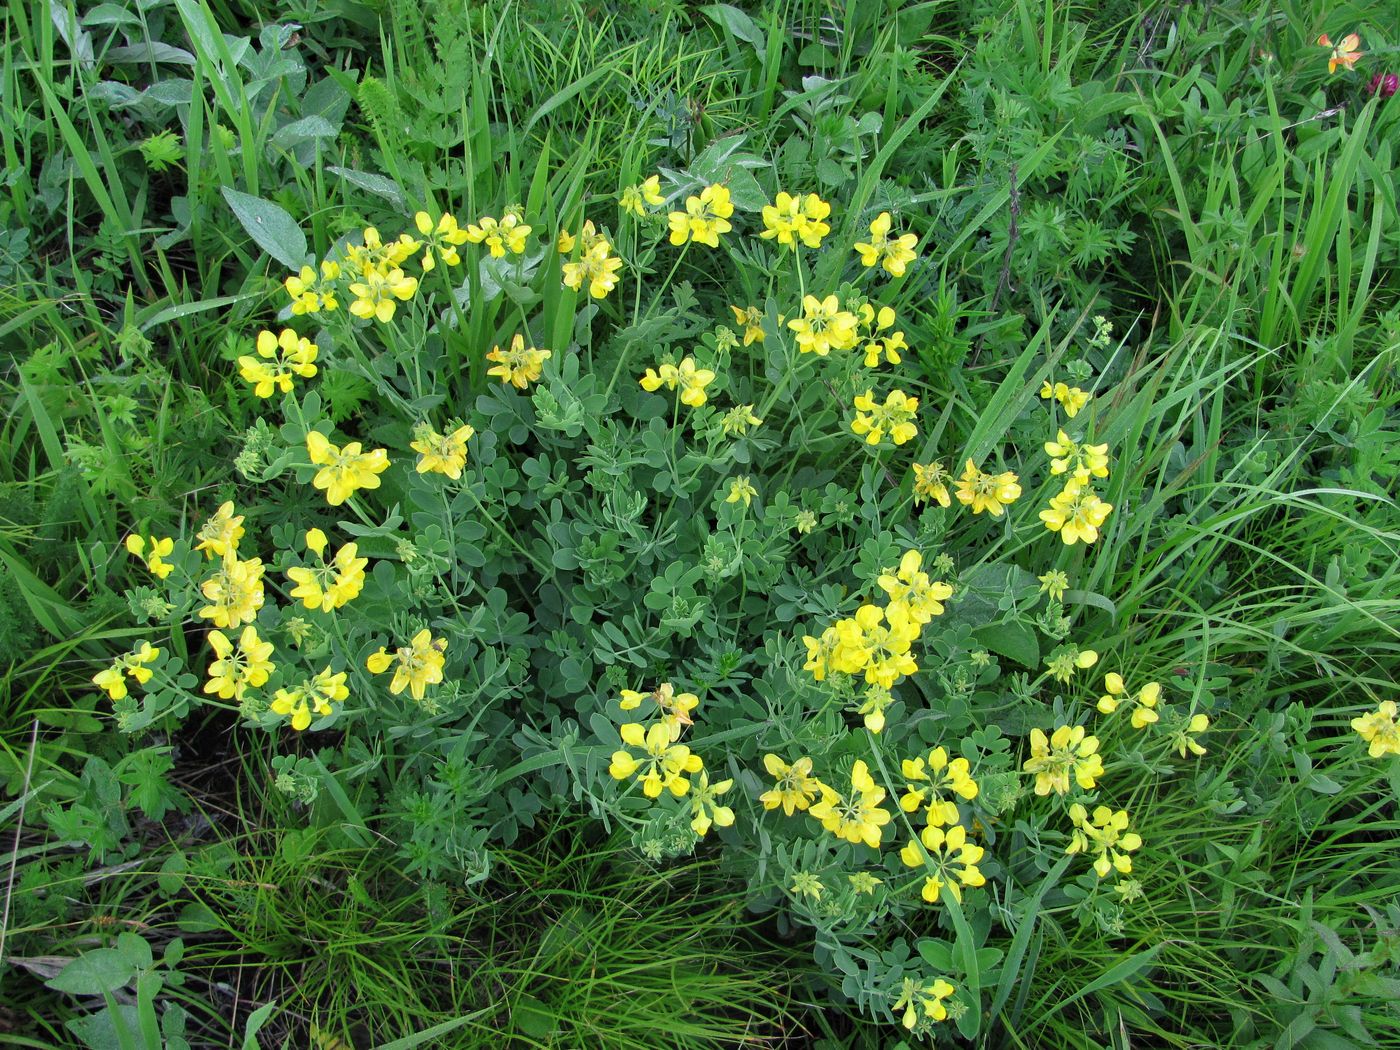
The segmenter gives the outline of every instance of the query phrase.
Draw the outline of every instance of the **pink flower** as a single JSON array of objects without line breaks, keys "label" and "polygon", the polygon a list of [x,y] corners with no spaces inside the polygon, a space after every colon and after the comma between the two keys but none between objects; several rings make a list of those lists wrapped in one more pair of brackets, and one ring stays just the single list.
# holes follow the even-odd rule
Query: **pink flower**
[{"label": "pink flower", "polygon": [[1383,98],[1388,98],[1394,96],[1400,88],[1400,76],[1394,73],[1376,74],[1369,83],[1368,93]]}]

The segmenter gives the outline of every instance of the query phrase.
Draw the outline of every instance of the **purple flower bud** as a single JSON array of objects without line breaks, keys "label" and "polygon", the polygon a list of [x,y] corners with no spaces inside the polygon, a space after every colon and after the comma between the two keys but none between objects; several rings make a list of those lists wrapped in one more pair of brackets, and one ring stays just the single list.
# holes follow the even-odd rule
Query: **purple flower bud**
[{"label": "purple flower bud", "polygon": [[1368,88],[1368,92],[1373,95],[1378,95],[1382,98],[1388,98],[1394,96],[1400,88],[1400,76],[1394,73],[1378,74],[1371,79]]}]

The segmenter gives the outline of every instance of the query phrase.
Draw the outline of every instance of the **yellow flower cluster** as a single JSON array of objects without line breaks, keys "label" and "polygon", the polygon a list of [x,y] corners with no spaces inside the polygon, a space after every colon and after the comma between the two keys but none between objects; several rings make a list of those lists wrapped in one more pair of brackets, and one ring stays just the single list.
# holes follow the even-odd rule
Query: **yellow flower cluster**
[{"label": "yellow flower cluster", "polygon": [[926,824],[932,826],[947,826],[959,823],[959,814],[955,797],[970,801],[979,795],[979,786],[971,775],[969,761],[962,757],[949,760],[947,750],[941,746],[931,750],[927,756],[903,760],[901,767],[906,791],[899,801],[901,809],[908,814],[923,809]]},{"label": "yellow flower cluster", "polygon": [[268,708],[274,713],[288,718],[292,729],[299,732],[306,729],[311,723],[313,714],[323,717],[334,713],[333,704],[342,703],[348,698],[347,673],[343,671],[334,674],[329,666],[291,689],[279,688]]},{"label": "yellow flower cluster", "polygon": [[927,872],[921,892],[923,899],[930,903],[936,903],[945,888],[955,901],[962,902],[962,887],[979,887],[985,884],[986,878],[977,866],[984,856],[984,847],[967,842],[967,830],[962,825],[956,824],[947,828],[931,825],[924,828],[917,838],[910,840],[900,853],[901,860],[909,868],[922,869]]},{"label": "yellow flower cluster", "polygon": [[1112,870],[1124,875],[1132,871],[1132,860],[1128,854],[1140,848],[1143,843],[1139,835],[1129,831],[1129,816],[1125,810],[1114,811],[1110,807],[1100,805],[1095,808],[1091,819],[1084,805],[1076,803],[1070,806],[1069,815],[1075,829],[1065,852],[1072,855],[1081,853],[1094,854],[1093,868],[1099,878],[1105,878]]},{"label": "yellow flower cluster", "polygon": [[952,595],[951,585],[931,579],[922,568],[922,555],[913,549],[902,556],[899,566],[881,574],[877,582],[890,600],[885,608],[869,603],[861,606],[853,617],[843,618],[825,629],[821,637],[803,636],[808,653],[804,669],[812,673],[815,681],[823,681],[829,672],[851,675],[863,674],[866,684],[882,691],[868,697],[861,713],[869,730],[878,734],[884,728],[884,710],[890,701],[888,691],[901,675],[911,675],[919,669],[910,650],[925,625],[946,609],[942,603]]},{"label": "yellow flower cluster", "polygon": [[485,244],[491,256],[497,258],[503,257],[508,253],[522,255],[526,249],[528,235],[532,232],[532,227],[525,224],[522,217],[515,210],[507,210],[499,221],[491,216],[480,217],[476,222],[467,226],[465,239],[475,244]]},{"label": "yellow flower cluster", "polygon": [[902,358],[900,351],[909,349],[903,331],[891,331],[896,321],[895,311],[889,307],[865,303],[860,306],[858,313],[860,325],[858,339],[864,358],[865,367],[873,369],[883,362],[893,365],[901,364]]},{"label": "yellow flower cluster", "polygon": [[454,481],[459,480],[465,467],[467,458],[467,443],[476,433],[474,428],[469,425],[461,425],[447,434],[439,433],[427,424],[421,424],[414,430],[414,438],[409,447],[420,455],[416,468],[418,473],[440,473]]},{"label": "yellow flower cluster", "polygon": [[253,621],[265,600],[263,577],[265,568],[260,558],[240,560],[235,547],[224,555],[219,566],[212,575],[201,583],[200,590],[209,604],[197,610],[197,615],[210,621],[217,628],[235,628]]},{"label": "yellow flower cluster", "polygon": [[918,401],[898,389],[890,391],[882,405],[874,400],[873,390],[867,389],[864,394],[857,396],[854,401],[856,415],[851,424],[851,430],[859,436],[864,436],[867,444],[876,445],[887,435],[896,447],[911,440],[918,434],[915,420]]},{"label": "yellow flower cluster", "polygon": [[1046,380],[1040,392],[1040,398],[1048,400],[1053,399],[1059,403],[1064,410],[1068,418],[1073,419],[1089,402],[1091,395],[1087,392],[1077,387],[1071,387],[1062,382],[1053,382]]},{"label": "yellow flower cluster", "polygon": [[833,350],[853,349],[859,341],[859,320],[856,313],[843,309],[835,293],[820,299],[812,295],[804,295],[802,315],[788,322],[788,328],[794,332],[799,353],[812,353],[825,357]]},{"label": "yellow flower cluster", "polygon": [[732,230],[732,224],[728,221],[735,211],[728,188],[720,184],[712,184],[705,187],[698,196],[690,196],[686,198],[684,211],[672,211],[667,215],[670,232],[669,240],[672,245],[681,246],[690,241],[714,248],[719,247],[719,236]]},{"label": "yellow flower cluster", "polygon": [[274,651],[273,644],[260,638],[256,626],[249,624],[243,628],[236,642],[217,629],[209,631],[208,640],[216,658],[209,667],[209,679],[203,687],[203,692],[218,695],[221,699],[243,701],[248,687],[257,688],[267,683],[275,667],[271,659]]},{"label": "yellow flower cluster", "polygon": [[760,212],[765,229],[759,235],[764,240],[775,240],[778,245],[797,250],[799,243],[815,250],[831,229],[825,220],[831,215],[831,206],[814,193],[793,195],[779,191],[774,204],[764,206]]},{"label": "yellow flower cluster", "polygon": [[326,491],[328,505],[339,506],[360,489],[377,489],[380,484],[379,475],[390,466],[386,450],[378,448],[365,453],[359,441],[347,443],[343,448],[331,443],[326,436],[318,431],[313,430],[307,433],[306,442],[311,463],[320,468],[313,477],[313,486]]},{"label": "yellow flower cluster", "polygon": [[972,459],[967,459],[963,475],[957,481],[955,493],[960,503],[971,507],[974,515],[984,511],[993,517],[1000,517],[1008,506],[1020,496],[1022,491],[1016,474],[1009,472],[994,474],[983,472]]},{"label": "yellow flower cluster", "polygon": [[1049,507],[1039,512],[1039,517],[1050,530],[1058,532],[1064,544],[1069,545],[1079,542],[1090,544],[1098,539],[1100,529],[1113,507],[1099,498],[1091,486],[1092,478],[1108,478],[1107,445],[1080,444],[1071,439],[1063,430],[1059,430],[1055,441],[1045,443],[1044,450],[1051,458],[1051,475],[1069,475],[1063,490],[1051,499]]},{"label": "yellow flower cluster", "polygon": [[680,389],[679,400],[690,407],[699,407],[707,402],[705,388],[717,377],[714,371],[698,367],[693,357],[685,356],[679,364],[662,363],[656,368],[648,368],[639,381],[640,385],[649,392],[654,392],[664,385],[669,390]]},{"label": "yellow flower cluster", "polygon": [[562,266],[562,279],[564,285],[578,292],[587,283],[590,297],[603,299],[616,287],[623,260],[612,253],[612,244],[596,231],[591,220],[585,222],[578,238],[561,231],[558,247],[562,253],[571,252],[577,243],[580,250],[578,258]]},{"label": "yellow flower cluster", "polygon": [[319,566],[295,566],[287,570],[288,578],[297,585],[289,594],[292,599],[302,601],[307,608],[328,612],[342,607],[357,596],[363,588],[368,559],[359,557],[357,543],[344,544],[329,563],[323,558],[328,541],[326,534],[320,528],[312,528],[305,533],[305,546],[320,562]]},{"label": "yellow flower cluster", "polygon": [[91,680],[97,686],[107,692],[109,698],[115,701],[128,697],[127,676],[143,686],[151,679],[153,673],[149,666],[160,657],[162,650],[145,641],[139,646],[114,660],[110,666],[97,673]]},{"label": "yellow flower cluster", "polygon": [[413,637],[408,645],[399,648],[392,654],[383,646],[367,657],[366,666],[372,674],[381,674],[397,664],[389,689],[392,694],[399,695],[407,688],[414,701],[422,701],[426,694],[427,685],[442,683],[447,641],[441,637],[434,639],[431,630],[423,628]]},{"label": "yellow flower cluster", "polygon": [[925,981],[912,977],[904,977],[900,993],[894,1002],[893,1009],[896,1014],[903,1011],[901,1024],[910,1031],[916,1027],[922,1013],[922,1019],[929,1022],[940,1022],[947,1019],[949,1013],[944,1001],[954,994],[955,987],[945,979],[939,978]]},{"label": "yellow flower cluster", "polygon": [[[350,312],[357,317],[387,323],[393,319],[398,303],[410,301],[420,288],[420,279],[405,272],[404,266],[421,251],[419,262],[423,274],[431,273],[440,261],[452,267],[461,263],[460,246],[466,242],[485,244],[493,257],[524,253],[531,229],[515,211],[507,211],[500,220],[485,216],[462,230],[454,216],[445,212],[436,219],[423,210],[413,215],[418,238],[403,232],[397,239],[385,241],[376,227],[364,228],[360,243],[347,246],[339,259],[325,258],[315,267],[309,265],[285,279],[284,286],[291,300],[291,312],[298,316],[338,310],[342,285],[351,298]],[[250,382],[260,382],[245,373]]]},{"label": "yellow flower cluster", "polygon": [[933,501],[945,508],[949,507],[951,502],[948,485],[952,480],[952,476],[944,467],[942,461],[938,460],[928,464],[913,464],[913,495],[915,503]]},{"label": "yellow flower cluster", "polygon": [[763,317],[762,311],[755,306],[740,307],[736,305],[730,305],[737,324],[743,328],[743,345],[746,347],[755,343],[763,343],[766,336],[762,327]]},{"label": "yellow flower cluster", "polygon": [[245,533],[243,516],[237,514],[233,501],[225,501],[197,532],[196,537],[199,541],[194,549],[203,552],[208,559],[221,558],[237,551],[239,542]]},{"label": "yellow flower cluster", "polygon": [[291,329],[283,329],[279,336],[265,329],[257,336],[255,348],[257,357],[245,355],[238,358],[242,379],[253,385],[255,397],[270,398],[274,390],[288,394],[293,388],[293,377],[310,378],[315,376],[318,370],[315,362],[319,349],[309,339],[299,336]]},{"label": "yellow flower cluster", "polygon": [[1124,703],[1131,707],[1130,723],[1134,729],[1142,729],[1160,719],[1156,709],[1163,688],[1156,682],[1148,682],[1137,693],[1129,695],[1122,677],[1116,673],[1109,673],[1105,678],[1105,693],[1097,703],[1097,709],[1104,714],[1112,714]]},{"label": "yellow flower cluster", "polygon": [[510,347],[504,351],[497,345],[485,357],[496,364],[486,372],[488,376],[499,377],[503,383],[509,383],[520,389],[525,389],[528,383],[538,381],[542,374],[543,363],[552,357],[552,350],[525,346],[524,336],[518,332],[513,337]]},{"label": "yellow flower cluster", "polygon": [[171,537],[159,538],[155,536],[144,537],[134,533],[127,536],[125,545],[128,553],[141,559],[152,574],[163,581],[173,571],[174,565],[164,559],[173,553],[175,540]]},{"label": "yellow flower cluster", "polygon": [[[719,799],[733,787],[733,779],[711,783],[700,756],[678,741],[685,728],[693,724],[692,714],[700,704],[696,694],[675,691],[671,683],[662,683],[651,693],[622,689],[620,707],[625,711],[636,710],[648,698],[656,705],[660,717],[649,726],[639,723],[624,723],[618,731],[626,748],[613,751],[609,768],[610,776],[620,781],[636,778],[647,798],[656,799],[665,791],[676,797],[688,797],[691,814],[690,826],[697,836],[704,837],[712,826],[727,827],[735,823],[734,811]],[[699,774],[693,782],[689,777]]]},{"label": "yellow flower cluster", "polygon": [[660,190],[659,175],[651,175],[641,183],[625,187],[619,195],[619,204],[623,211],[631,214],[638,218],[644,218],[649,212],[649,208],[661,206],[665,202]]},{"label": "yellow flower cluster", "polygon": [[892,221],[889,212],[881,212],[870,224],[870,241],[856,243],[854,247],[865,267],[881,266],[894,277],[903,277],[908,264],[917,257],[916,249],[918,238],[913,234],[890,236]]},{"label": "yellow flower cluster", "polygon": [[1087,734],[1083,726],[1062,725],[1057,727],[1049,737],[1040,728],[1032,729],[1030,736],[1031,754],[1024,763],[1023,769],[1035,776],[1035,794],[1042,796],[1055,793],[1061,796],[1069,792],[1071,778],[1083,790],[1092,790],[1104,770],[1097,737]]},{"label": "yellow flower cluster", "polygon": [[1379,703],[1376,710],[1351,720],[1351,726],[1368,746],[1368,753],[1371,758],[1378,758],[1388,755],[1400,755],[1400,726],[1397,726],[1397,702],[1387,700]]},{"label": "yellow flower cluster", "polygon": [[876,785],[864,760],[858,760],[853,766],[849,791],[843,794],[825,784],[819,784],[820,799],[810,807],[809,814],[820,821],[824,829],[838,838],[853,844],[863,843],[871,848],[878,848],[882,837],[882,828],[892,820],[891,813],[880,806],[886,795],[885,789]]}]

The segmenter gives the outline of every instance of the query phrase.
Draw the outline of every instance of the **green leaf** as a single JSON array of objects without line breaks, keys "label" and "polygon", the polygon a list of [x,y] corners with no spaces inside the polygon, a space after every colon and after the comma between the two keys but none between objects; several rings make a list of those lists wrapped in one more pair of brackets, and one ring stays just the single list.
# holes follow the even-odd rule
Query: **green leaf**
[{"label": "green leaf", "polygon": [[762,30],[748,14],[729,4],[711,4],[701,9],[701,12],[717,24],[726,29],[736,38],[752,45],[757,52],[761,54],[766,50],[766,39]]},{"label": "green leaf", "polygon": [[286,210],[273,203],[224,186],[222,193],[237,218],[254,242],[276,260],[295,272],[309,260],[306,239],[296,222]]},{"label": "green leaf", "polygon": [[126,953],[113,948],[102,948],[85,953],[72,961],[57,975],[45,983],[52,989],[74,995],[98,995],[116,990],[127,985],[135,974],[135,968]]},{"label": "green leaf", "polygon": [[1040,652],[1037,638],[1033,629],[1020,621],[1009,621],[998,624],[993,624],[973,630],[974,636],[988,650],[1013,660],[1029,669],[1038,669],[1040,664]]},{"label": "green leaf", "polygon": [[270,1019],[277,1006],[277,1000],[274,1000],[260,1007],[251,1013],[246,1020],[242,1050],[261,1050],[257,1034]]}]

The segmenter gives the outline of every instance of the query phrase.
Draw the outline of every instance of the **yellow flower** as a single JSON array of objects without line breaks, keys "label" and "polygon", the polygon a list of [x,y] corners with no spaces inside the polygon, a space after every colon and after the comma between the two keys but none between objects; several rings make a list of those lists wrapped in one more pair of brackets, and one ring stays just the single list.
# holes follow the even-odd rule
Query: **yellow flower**
[{"label": "yellow flower", "polygon": [[712,247],[719,247],[719,236],[732,230],[732,225],[728,220],[734,210],[728,189],[724,185],[713,184],[704,188],[699,196],[686,197],[685,210],[669,212],[670,244],[680,246],[692,241]]},{"label": "yellow flower", "polygon": [[609,254],[609,247],[606,242],[586,252],[578,261],[565,263],[562,268],[563,284],[577,292],[587,282],[590,297],[604,299],[616,286],[622,261],[619,257]]},{"label": "yellow flower", "polygon": [[672,741],[678,740],[684,728],[693,724],[692,712],[699,706],[699,697],[689,692],[677,693],[671,683],[660,683],[656,689],[649,693],[625,689],[621,691],[620,708],[625,711],[635,710],[645,699],[650,698],[657,704],[661,716],[660,721],[667,726]]},{"label": "yellow flower", "polygon": [[886,711],[895,699],[888,689],[877,685],[867,686],[862,696],[861,702],[855,707],[855,713],[862,717],[866,730],[877,735],[882,732],[886,724]]},{"label": "yellow flower", "polygon": [[974,514],[985,511],[995,518],[1001,516],[1005,508],[1018,498],[1022,491],[1015,473],[988,474],[983,472],[968,458],[963,474],[957,483],[956,496],[961,503],[971,506]]},{"label": "yellow flower", "polygon": [[853,404],[858,414],[851,424],[852,431],[858,435],[864,435],[866,443],[872,445],[878,444],[887,434],[894,445],[901,445],[913,439],[917,434],[915,419],[918,401],[897,389],[890,393],[882,405],[875,402],[872,390],[867,389],[864,394],[856,397]]},{"label": "yellow flower", "polygon": [[831,229],[824,220],[830,215],[830,205],[814,194],[792,196],[785,192],[779,192],[773,205],[763,206],[761,214],[765,229],[759,234],[762,239],[776,240],[779,245],[796,249],[799,240],[810,249],[819,247],[822,239]]},{"label": "yellow flower", "polygon": [[320,263],[320,273],[308,265],[301,268],[298,274],[287,277],[283,285],[292,299],[291,313],[298,316],[326,311],[334,311],[338,306],[334,282],[341,278],[340,264],[327,258]]},{"label": "yellow flower", "polygon": [[913,468],[914,478],[913,489],[914,501],[918,503],[931,500],[946,508],[951,502],[947,486],[952,479],[940,460],[924,465],[914,463]]},{"label": "yellow flower", "polygon": [[197,534],[198,543],[194,550],[203,551],[208,559],[236,554],[239,541],[245,533],[243,526],[244,516],[235,515],[235,504],[231,501],[225,501],[205,523]]},{"label": "yellow flower", "polygon": [[1040,591],[1047,593],[1052,601],[1061,601],[1069,584],[1068,574],[1061,570],[1051,570],[1046,573],[1037,577],[1041,584]]},{"label": "yellow flower", "polygon": [[1177,729],[1173,735],[1173,745],[1177,747],[1180,757],[1185,758],[1188,751],[1198,757],[1206,754],[1206,748],[1194,738],[1205,731],[1209,725],[1208,716],[1202,713],[1196,713],[1191,716],[1185,725]]},{"label": "yellow flower", "polygon": [[959,817],[955,795],[969,801],[976,798],[979,792],[979,786],[971,775],[968,759],[960,757],[950,761],[946,749],[940,746],[928,752],[926,767],[924,758],[905,759],[901,765],[906,791],[899,801],[900,808],[907,813],[913,813],[921,807],[925,808],[925,822],[931,826],[957,825]]},{"label": "yellow flower", "polygon": [[523,254],[526,249],[528,236],[533,228],[524,224],[520,216],[508,210],[499,221],[491,217],[481,217],[476,224],[468,224],[466,239],[476,244],[485,243],[492,257],[504,257],[508,251],[514,254]]},{"label": "yellow flower", "polygon": [[[1387,700],[1379,703],[1376,710],[1351,720],[1351,726],[1368,746],[1368,753],[1371,758],[1380,758],[1387,754],[1400,754],[1400,728],[1396,725],[1397,702]],[[1204,719],[1205,715],[1197,715],[1196,718]]]},{"label": "yellow flower", "polygon": [[382,277],[394,270],[401,269],[402,265],[417,252],[421,244],[405,233],[392,242],[383,242],[377,229],[370,227],[363,230],[361,245],[349,245],[345,250],[346,261],[352,274],[364,276],[378,274]]},{"label": "yellow flower", "polygon": [[1105,678],[1106,693],[1096,702],[1099,713],[1112,714],[1125,702],[1132,707],[1130,722],[1133,728],[1142,729],[1160,719],[1156,709],[1161,693],[1161,684],[1149,681],[1136,695],[1129,696],[1122,677],[1116,673],[1109,673]]},{"label": "yellow flower", "polygon": [[377,448],[366,453],[358,441],[348,443],[342,448],[331,443],[324,434],[314,430],[307,433],[306,441],[308,454],[312,464],[321,468],[313,477],[313,486],[325,490],[328,504],[332,506],[341,505],[359,489],[377,489],[380,485],[379,475],[390,466],[386,450]]},{"label": "yellow flower", "polygon": [[1318,37],[1317,42],[1318,46],[1330,49],[1328,64],[1329,74],[1335,73],[1338,66],[1342,66],[1349,70],[1354,69],[1355,63],[1365,53],[1359,50],[1360,42],[1359,34],[1351,33],[1345,36],[1337,45],[1333,45],[1328,35],[1324,33]]},{"label": "yellow flower", "polygon": [[742,501],[747,508],[751,505],[753,497],[757,495],[757,491],[752,484],[748,475],[744,475],[731,480],[729,492],[725,500],[726,503],[736,503]]},{"label": "yellow flower", "polygon": [[907,234],[889,237],[892,221],[889,212],[881,212],[870,224],[870,242],[856,242],[854,249],[860,255],[862,264],[868,268],[880,265],[894,277],[904,276],[907,265],[916,258],[917,235]]},{"label": "yellow flower", "polygon": [[890,822],[892,814],[879,806],[885,797],[885,789],[876,786],[864,760],[858,760],[852,769],[850,793],[843,796],[825,785],[821,785],[821,799],[810,807],[810,815],[819,820],[827,831],[839,838],[852,843],[863,843],[872,848],[878,848],[882,833],[881,828]]},{"label": "yellow flower", "polygon": [[788,328],[795,332],[799,352],[827,356],[832,349],[841,350],[853,348],[858,340],[858,319],[855,314],[841,309],[837,296],[832,294],[820,300],[810,294],[803,298],[803,315],[788,322]]},{"label": "yellow flower", "polygon": [[763,315],[757,306],[749,306],[742,308],[736,305],[730,305],[735,317],[736,323],[743,327],[743,345],[748,346],[754,343],[762,343],[766,337],[762,327]]},{"label": "yellow flower", "polygon": [[255,626],[250,624],[244,627],[236,643],[219,630],[210,631],[208,639],[216,658],[209,666],[209,679],[202,688],[205,693],[217,694],[221,699],[242,700],[248,687],[259,687],[265,684],[275,668],[270,658],[274,650],[273,643],[261,640]]},{"label": "yellow flower", "polygon": [[349,284],[349,292],[355,297],[349,310],[355,316],[366,319],[373,317],[382,323],[391,321],[396,311],[396,300],[408,301],[418,289],[418,282],[416,278],[405,275],[402,270],[396,267],[385,271],[373,269],[362,275],[362,281]]},{"label": "yellow flower", "polygon": [[900,351],[909,349],[902,331],[895,331],[878,338],[877,333],[886,332],[893,327],[896,317],[894,310],[887,306],[881,306],[877,309],[874,304],[866,303],[861,305],[859,312],[861,327],[860,339],[866,341],[863,350],[865,367],[877,368],[883,360],[890,364],[899,364],[902,359]]},{"label": "yellow flower", "polygon": [[143,641],[140,646],[119,657],[107,668],[99,672],[91,679],[95,685],[104,690],[112,701],[124,699],[129,695],[125,679],[129,677],[144,686],[154,674],[147,665],[153,663],[160,657],[162,650]]},{"label": "yellow flower", "polygon": [[332,673],[329,666],[311,678],[304,681],[292,689],[278,689],[269,709],[274,713],[288,717],[294,730],[300,732],[310,725],[313,713],[318,716],[327,716],[333,713],[332,703],[341,703],[348,698],[349,692],[346,682],[347,672]]},{"label": "yellow flower", "polygon": [[432,472],[439,473],[454,481],[461,478],[467,459],[467,443],[475,434],[474,428],[469,425],[460,426],[448,434],[442,434],[423,423],[415,430],[415,440],[410,443],[410,448],[420,454],[416,469],[421,474]]},{"label": "yellow flower", "polygon": [[692,813],[691,828],[697,835],[704,837],[711,826],[728,827],[734,823],[735,817],[732,808],[718,804],[718,797],[728,792],[733,785],[733,779],[727,779],[713,785],[709,783],[708,773],[702,769],[690,795],[690,804]]},{"label": "yellow flower", "polygon": [[835,626],[838,642],[830,658],[831,668],[851,675],[863,671],[866,683],[889,689],[900,675],[911,675],[917,672],[917,665],[909,651],[912,642],[918,638],[920,631],[919,625],[908,618],[906,610],[896,604],[885,610],[871,603],[859,608],[854,617],[841,620]]},{"label": "yellow flower", "polygon": [[311,378],[317,374],[317,367],[314,363],[319,352],[315,344],[290,329],[283,329],[279,337],[266,330],[260,332],[256,341],[256,357],[244,355],[237,358],[242,378],[253,385],[255,397],[269,398],[275,389],[288,394],[293,388],[293,376]]},{"label": "yellow flower", "polygon": [[325,534],[319,528],[306,532],[306,547],[320,559],[319,567],[295,566],[287,570],[288,577],[298,586],[289,593],[293,600],[301,600],[307,608],[328,612],[342,607],[357,596],[363,588],[368,560],[357,556],[357,543],[349,543],[339,549],[331,563],[325,561],[323,555],[327,541]]},{"label": "yellow flower", "polygon": [[1104,771],[1097,738],[1086,734],[1084,727],[1063,725],[1056,728],[1048,739],[1041,729],[1033,729],[1030,734],[1031,755],[1024,763],[1024,771],[1035,774],[1035,794],[1046,795],[1053,791],[1062,796],[1069,791],[1071,777],[1084,790],[1092,790]]},{"label": "yellow flower", "polygon": [[648,729],[639,723],[628,723],[620,727],[620,734],[624,743],[643,752],[640,761],[627,750],[614,751],[608,772],[617,780],[626,780],[635,774],[648,798],[657,798],[664,789],[679,797],[687,794],[691,786],[687,776],[702,770],[704,762],[685,745],[673,742],[666,726],[659,721]]},{"label": "yellow flower", "polygon": [[815,681],[820,682],[824,680],[828,670],[836,670],[831,664],[841,640],[840,633],[835,626],[828,626],[820,637],[804,636],[803,641],[808,650],[807,660],[803,669],[812,672]]},{"label": "yellow flower", "polygon": [[1070,806],[1069,815],[1076,829],[1066,850],[1066,854],[1096,853],[1093,868],[1099,878],[1106,877],[1112,870],[1124,875],[1132,871],[1132,862],[1128,854],[1140,848],[1143,843],[1139,835],[1128,831],[1129,817],[1125,810],[1114,811],[1106,806],[1095,807],[1091,821],[1085,807],[1077,803]]},{"label": "yellow flower", "polygon": [[924,869],[931,872],[925,879],[921,895],[928,903],[937,903],[944,887],[957,902],[962,902],[962,887],[980,887],[987,881],[977,865],[984,858],[984,848],[967,842],[967,831],[961,824],[954,824],[945,831],[942,827],[930,825],[924,829],[916,840],[910,840],[899,854],[906,867]]},{"label": "yellow flower", "polygon": [[693,407],[704,405],[707,399],[705,387],[717,377],[713,370],[699,368],[692,357],[686,356],[679,365],[662,364],[655,370],[648,368],[639,382],[646,391],[654,392],[664,385],[669,389],[680,389],[680,402]]},{"label": "yellow flower", "polygon": [[1099,530],[1114,507],[1099,499],[1092,488],[1072,479],[1060,493],[1051,499],[1049,508],[1039,512],[1039,517],[1051,531],[1058,531],[1065,546],[1080,541],[1088,545],[1098,540]]},{"label": "yellow flower", "polygon": [[822,786],[819,780],[812,776],[812,760],[808,757],[800,757],[790,765],[773,753],[764,756],[764,765],[767,773],[776,780],[775,787],[763,793],[759,800],[767,811],[781,806],[786,816],[792,816],[795,811],[807,810],[820,791]]},{"label": "yellow flower", "polygon": [[902,617],[921,625],[929,623],[933,616],[941,614],[946,610],[942,602],[952,596],[952,587],[945,583],[931,581],[928,575],[921,570],[922,556],[918,551],[911,550],[904,553],[897,571],[881,573],[876,584],[889,595],[891,611],[897,606]]},{"label": "yellow flower", "polygon": [[141,559],[152,574],[162,580],[168,577],[173,570],[173,565],[163,559],[173,553],[174,538],[159,538],[152,536],[144,538],[138,534],[129,534],[126,540],[126,548],[129,553]]},{"label": "yellow flower", "polygon": [[454,216],[444,212],[435,224],[428,213],[420,211],[414,215],[415,225],[423,239],[424,250],[421,263],[424,273],[434,270],[437,256],[450,266],[456,266],[461,262],[457,248],[468,240],[467,232],[460,229]]},{"label": "yellow flower", "polygon": [[1073,419],[1087,404],[1091,397],[1089,393],[1077,387],[1070,387],[1062,382],[1052,383],[1047,380],[1044,384],[1040,393],[1042,399],[1054,399],[1059,402],[1064,409],[1067,417]]},{"label": "yellow flower", "polygon": [[1051,468],[1052,475],[1060,475],[1070,471],[1073,480],[1088,484],[1092,477],[1108,478],[1107,444],[1078,444],[1069,439],[1064,430],[1059,430],[1056,441],[1044,443],[1044,451],[1052,457]]},{"label": "yellow flower", "polygon": [[904,977],[901,992],[893,1007],[895,1013],[903,1012],[901,1024],[907,1029],[913,1030],[918,1023],[920,1010],[926,1020],[937,1022],[945,1020],[949,1016],[944,1001],[956,991],[952,984],[941,978],[926,982],[913,977]]},{"label": "yellow flower", "polygon": [[530,383],[540,379],[544,362],[552,357],[552,350],[525,346],[524,335],[517,333],[513,338],[510,348],[503,352],[498,345],[487,355],[487,360],[498,363],[487,371],[487,376],[498,376],[503,383],[510,383],[522,390]]},{"label": "yellow flower", "polygon": [[445,638],[434,639],[430,630],[425,627],[413,637],[408,646],[401,647],[390,655],[383,646],[367,658],[366,666],[371,673],[382,674],[393,664],[398,664],[389,687],[391,694],[399,695],[407,688],[415,701],[423,701],[428,685],[442,683],[447,643]]},{"label": "yellow flower", "polygon": [[660,190],[659,175],[652,175],[639,184],[626,187],[622,190],[619,198],[621,207],[624,211],[629,212],[640,218],[647,214],[647,205],[658,206],[665,202]]},{"label": "yellow flower", "polygon": [[220,566],[210,578],[201,583],[201,592],[210,604],[197,610],[197,615],[210,620],[217,628],[234,628],[253,621],[264,603],[263,564],[260,559],[239,560],[233,553],[224,558]]}]

